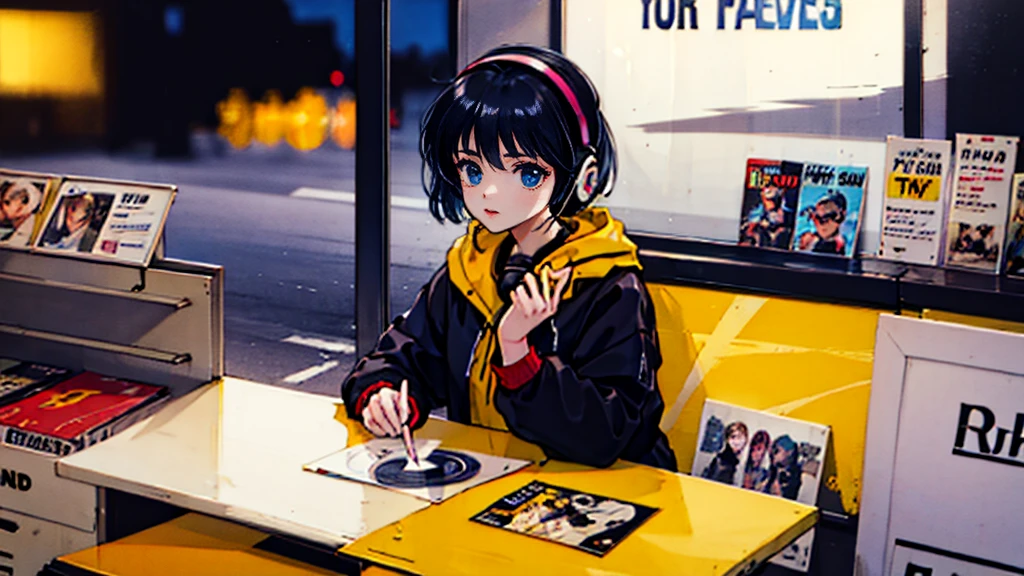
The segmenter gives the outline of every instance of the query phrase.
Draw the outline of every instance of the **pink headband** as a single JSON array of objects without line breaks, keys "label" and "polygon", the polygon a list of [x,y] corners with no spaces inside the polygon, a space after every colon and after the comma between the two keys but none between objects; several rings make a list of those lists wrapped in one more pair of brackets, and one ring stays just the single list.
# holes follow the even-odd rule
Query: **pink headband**
[{"label": "pink headband", "polygon": [[532,68],[545,76],[555,85],[559,88],[563,96],[575,113],[580,127],[581,139],[584,146],[590,146],[588,124],[575,94],[566,81],[551,67],[536,58],[520,54],[501,54],[480,59],[467,66],[463,73],[467,72],[477,66],[489,62],[516,62]]}]

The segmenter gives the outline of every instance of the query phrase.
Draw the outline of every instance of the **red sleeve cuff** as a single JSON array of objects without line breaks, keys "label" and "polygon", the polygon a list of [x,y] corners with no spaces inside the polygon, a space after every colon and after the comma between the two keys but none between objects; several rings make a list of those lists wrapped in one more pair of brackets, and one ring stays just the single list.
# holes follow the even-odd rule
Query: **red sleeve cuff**
[{"label": "red sleeve cuff", "polygon": [[[355,410],[356,415],[361,418],[364,409],[367,403],[373,394],[384,388],[396,389],[396,385],[390,382],[382,380],[370,386],[364,390],[357,400]],[[410,395],[408,399],[410,407],[410,413],[409,424],[410,428],[414,428],[419,424],[420,414],[417,403],[414,398]]]},{"label": "red sleeve cuff", "polygon": [[502,366],[494,365],[492,368],[497,376],[500,385],[509,390],[517,390],[529,382],[541,370],[542,362],[532,345],[527,355],[509,366]]}]

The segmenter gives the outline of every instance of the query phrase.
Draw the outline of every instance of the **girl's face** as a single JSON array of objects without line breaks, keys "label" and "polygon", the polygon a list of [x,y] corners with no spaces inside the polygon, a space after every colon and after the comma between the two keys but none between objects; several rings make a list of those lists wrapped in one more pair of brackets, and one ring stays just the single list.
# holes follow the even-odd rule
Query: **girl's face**
[{"label": "girl's face", "polygon": [[459,149],[455,161],[459,173],[465,206],[472,217],[481,222],[491,233],[499,233],[513,228],[536,217],[547,208],[553,193],[555,184],[554,169],[542,159],[509,154],[503,144],[499,143],[503,166],[501,170],[493,168],[475,148],[475,138],[471,133],[469,149]]},{"label": "girl's face", "polygon": [[767,446],[763,444],[755,444],[751,446],[750,455],[750,460],[759,465],[763,458],[767,448]]},{"label": "girl's face", "polygon": [[75,227],[79,226],[87,220],[89,216],[89,206],[87,202],[81,200],[75,201],[71,201],[67,211],[66,218],[67,225],[70,227]]},{"label": "girl's face", "polygon": [[8,220],[17,220],[27,216],[31,213],[29,206],[29,200],[28,193],[19,189],[9,189],[0,202],[0,211]]},{"label": "girl's face", "polygon": [[728,443],[733,452],[738,455],[741,453],[747,442],[747,436],[741,431],[737,430],[732,432],[728,439]]}]

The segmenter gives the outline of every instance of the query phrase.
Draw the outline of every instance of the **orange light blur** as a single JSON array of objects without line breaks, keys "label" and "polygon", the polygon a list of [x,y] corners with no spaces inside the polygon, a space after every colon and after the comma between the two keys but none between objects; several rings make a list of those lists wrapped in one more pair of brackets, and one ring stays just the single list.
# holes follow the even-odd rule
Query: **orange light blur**
[{"label": "orange light blur", "polygon": [[279,91],[270,89],[264,96],[263,101],[254,103],[254,129],[255,139],[262,144],[269,146],[275,146],[284,138],[287,122],[285,106]]},{"label": "orange light blur", "polygon": [[286,139],[291,146],[298,150],[305,151],[316,149],[326,141],[329,121],[328,109],[326,99],[312,89],[307,87],[300,90],[293,101],[288,104],[288,125],[286,133]]},{"label": "orange light blur", "polygon": [[103,95],[104,73],[98,35],[98,18],[93,13],[25,10],[0,10],[0,94],[20,96],[61,96],[94,97]]},{"label": "orange light blur", "polygon": [[217,111],[220,122],[218,133],[223,137],[236,149],[243,149],[249,146],[253,137],[253,117],[252,106],[246,92],[239,88],[233,88],[226,99],[217,104]]}]

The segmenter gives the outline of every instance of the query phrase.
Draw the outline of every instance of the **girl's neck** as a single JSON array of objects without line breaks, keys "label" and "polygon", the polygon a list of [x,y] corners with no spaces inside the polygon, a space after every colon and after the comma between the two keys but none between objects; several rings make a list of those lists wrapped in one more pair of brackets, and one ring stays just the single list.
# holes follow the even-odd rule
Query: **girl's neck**
[{"label": "girl's neck", "polygon": [[545,245],[557,238],[561,227],[557,221],[551,217],[550,210],[546,208],[532,218],[511,229],[511,233],[516,242],[513,252],[528,256],[532,256]]}]

